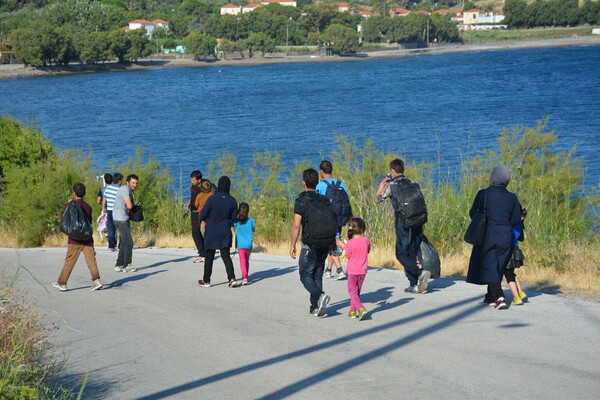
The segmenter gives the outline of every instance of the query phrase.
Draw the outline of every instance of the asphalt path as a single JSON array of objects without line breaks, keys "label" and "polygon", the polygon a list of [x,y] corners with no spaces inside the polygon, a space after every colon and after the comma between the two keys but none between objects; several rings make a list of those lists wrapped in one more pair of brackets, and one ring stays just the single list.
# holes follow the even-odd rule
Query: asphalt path
[{"label": "asphalt path", "polygon": [[[113,270],[116,255],[97,247],[103,290],[91,291],[91,279],[82,256],[68,283],[67,293],[50,286],[60,272],[66,248],[0,249],[0,270],[5,277],[16,278],[16,285],[40,311],[51,332],[54,357],[66,359],[58,382],[78,388],[86,371],[89,375],[83,398],[88,399],[518,399],[598,399],[600,395],[600,303],[552,293],[529,291],[529,303],[499,312],[481,303],[485,289],[448,276],[432,281],[426,294],[416,295],[403,292],[408,283],[402,272],[370,268],[363,289],[362,299],[370,316],[361,322],[347,317],[349,301],[345,281],[325,280],[324,287],[332,299],[325,318],[309,316],[308,295],[299,281],[297,262],[288,257],[252,254],[250,286],[228,289],[222,260],[216,259],[211,288],[201,288],[196,284],[202,273],[202,264],[192,264],[193,252],[188,249],[134,249],[134,265],[140,269],[135,273],[120,273]],[[239,274],[238,258],[234,256],[234,264]]]}]

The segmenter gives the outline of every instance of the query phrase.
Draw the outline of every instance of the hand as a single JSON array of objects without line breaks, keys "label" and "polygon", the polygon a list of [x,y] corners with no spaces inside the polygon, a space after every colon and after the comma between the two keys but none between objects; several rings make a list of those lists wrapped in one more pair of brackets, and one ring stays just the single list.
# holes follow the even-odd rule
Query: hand
[{"label": "hand", "polygon": [[292,259],[296,259],[296,246],[294,245],[292,246],[291,246],[289,254]]}]

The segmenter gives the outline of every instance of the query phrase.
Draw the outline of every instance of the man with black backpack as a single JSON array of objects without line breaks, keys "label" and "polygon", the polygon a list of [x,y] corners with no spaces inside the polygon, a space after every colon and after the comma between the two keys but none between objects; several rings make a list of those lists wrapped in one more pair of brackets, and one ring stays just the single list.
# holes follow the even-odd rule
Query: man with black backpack
[{"label": "man with black backpack", "polygon": [[337,225],[335,213],[331,204],[326,198],[315,191],[319,177],[315,169],[310,168],[303,172],[303,180],[304,190],[295,201],[294,208],[294,216],[290,249],[290,256],[295,260],[297,255],[296,244],[302,228],[302,245],[298,264],[301,283],[310,294],[310,314],[316,317],[324,316],[330,297],[323,292],[322,283],[325,261],[330,250],[334,244],[338,226]]},{"label": "man with black backpack", "polygon": [[413,182],[404,175],[404,162],[400,159],[395,159],[390,162],[390,174],[383,179],[379,186],[376,196],[376,203],[380,203],[390,196],[395,217],[396,243],[396,258],[403,265],[405,273],[410,283],[405,291],[411,293],[424,293],[427,288],[427,283],[431,276],[430,272],[421,268],[417,261],[417,255],[419,251],[423,226],[427,221],[427,211],[425,201],[418,184]]},{"label": "man with black backpack", "polygon": [[[320,172],[321,180],[316,187],[317,193],[325,196],[331,203],[335,211],[338,229],[337,233],[341,236],[342,229],[353,216],[348,194],[348,190],[346,184],[340,180],[332,177],[332,172],[333,168],[331,162],[327,160],[323,160],[320,164]],[[327,266],[324,275],[325,278],[334,278],[332,271],[332,265],[335,264],[336,268],[336,280],[343,280],[346,276],[342,268],[339,254],[332,252],[328,255],[327,262]]]}]

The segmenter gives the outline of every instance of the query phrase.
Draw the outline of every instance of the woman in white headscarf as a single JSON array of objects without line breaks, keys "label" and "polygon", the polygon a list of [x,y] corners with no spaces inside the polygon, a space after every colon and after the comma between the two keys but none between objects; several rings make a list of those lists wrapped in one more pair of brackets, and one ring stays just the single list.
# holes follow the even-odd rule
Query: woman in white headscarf
[{"label": "woman in white headscarf", "polygon": [[521,221],[521,206],[516,195],[507,190],[507,186],[510,180],[510,172],[506,166],[496,166],[491,173],[489,188],[478,191],[469,214],[471,218],[485,204],[487,223],[485,238],[481,246],[473,246],[467,276],[467,282],[480,285],[489,285],[484,301],[485,303],[498,309],[503,309],[507,308],[501,284],[505,268],[511,256],[512,248],[512,226]]}]

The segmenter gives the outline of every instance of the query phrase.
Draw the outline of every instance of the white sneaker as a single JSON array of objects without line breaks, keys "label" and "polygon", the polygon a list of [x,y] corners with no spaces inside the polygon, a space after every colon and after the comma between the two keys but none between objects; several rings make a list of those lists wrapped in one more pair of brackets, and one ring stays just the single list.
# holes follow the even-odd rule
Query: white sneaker
[{"label": "white sneaker", "polygon": [[320,317],[326,314],[327,305],[328,304],[330,300],[330,296],[323,293],[320,297],[318,301],[318,307],[314,315],[317,317]]},{"label": "white sneaker", "polygon": [[346,274],[342,271],[340,271],[337,275],[336,280],[344,280],[346,278]]},{"label": "white sneaker", "polygon": [[65,283],[65,285],[62,285],[57,282],[53,282],[52,285],[53,286],[61,291],[67,291],[67,287]]},{"label": "white sneaker", "polygon": [[96,281],[94,281],[93,284],[92,291],[99,290],[103,287],[102,283],[98,280]]},{"label": "white sneaker", "polygon": [[329,279],[333,277],[332,276],[331,270],[326,270],[323,276],[325,279]]},{"label": "white sneaker", "polygon": [[119,272],[123,272],[123,266],[115,266],[114,269],[115,271]]},{"label": "white sneaker", "polygon": [[137,268],[129,266],[128,266],[124,268],[123,267],[123,272],[136,272],[137,270]]},{"label": "white sneaker", "polygon": [[427,289],[428,280],[429,280],[431,276],[431,272],[426,270],[423,270],[419,276],[417,285],[418,289],[418,293],[424,293]]}]

